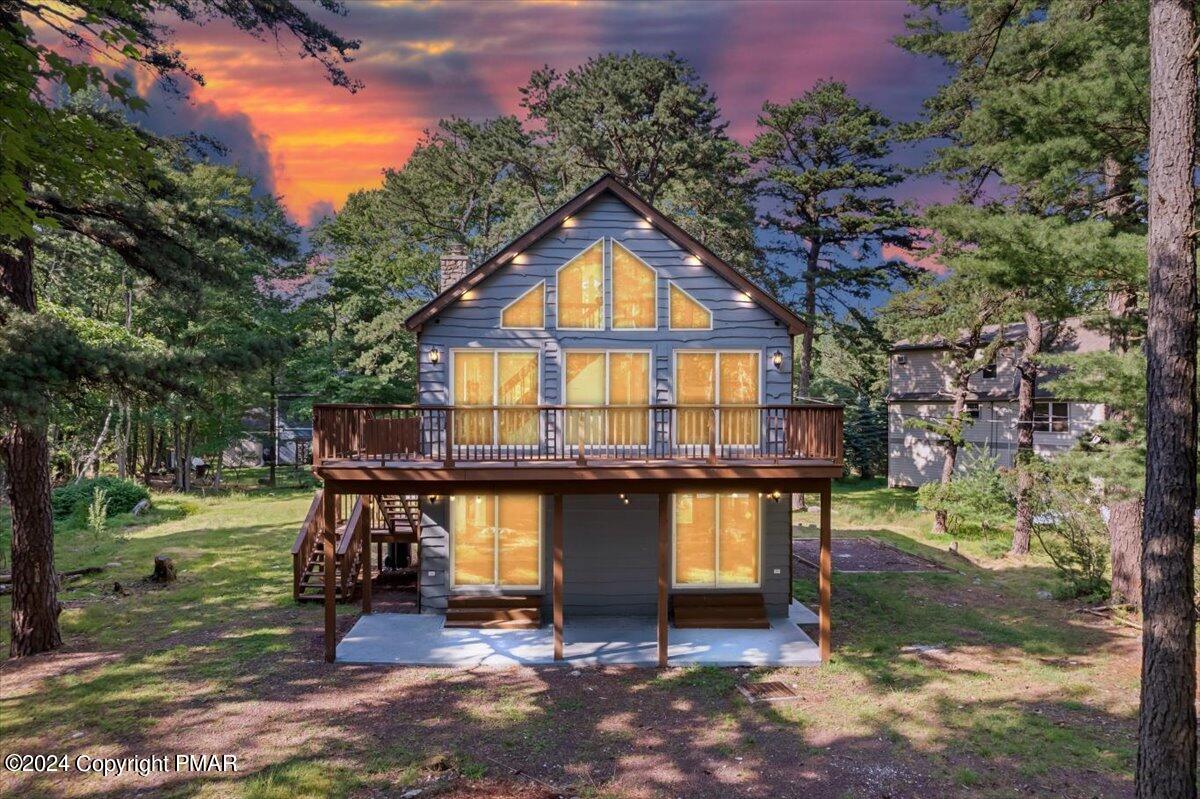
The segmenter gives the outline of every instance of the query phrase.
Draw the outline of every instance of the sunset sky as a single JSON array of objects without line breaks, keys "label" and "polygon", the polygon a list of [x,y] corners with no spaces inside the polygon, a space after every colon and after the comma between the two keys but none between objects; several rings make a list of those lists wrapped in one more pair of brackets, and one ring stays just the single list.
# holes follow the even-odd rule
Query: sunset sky
[{"label": "sunset sky", "polygon": [[[423,131],[447,115],[479,119],[500,114],[520,114],[518,87],[543,63],[565,70],[601,53],[637,51],[654,54],[675,51],[689,60],[717,94],[733,135],[744,142],[754,134],[755,116],[764,100],[783,101],[798,95],[822,77],[845,81],[853,93],[896,119],[911,120],[944,75],[939,63],[907,54],[890,42],[904,30],[904,17],[912,8],[900,0],[736,3],[532,2],[350,3],[347,18],[321,17],[344,35],[361,40],[361,48],[348,71],[365,85],[355,94],[329,85],[317,63],[297,59],[293,41],[258,42],[222,24],[176,26],[178,46],[206,81],[176,100],[151,87],[147,126],[168,134],[196,130],[223,140],[235,161],[281,195],[293,217],[304,224],[339,207],[350,191],[378,185],[382,169],[402,165]],[[943,199],[947,192],[929,178],[906,183],[904,195],[920,200]],[[919,164],[920,151],[899,152],[901,163]]]}]

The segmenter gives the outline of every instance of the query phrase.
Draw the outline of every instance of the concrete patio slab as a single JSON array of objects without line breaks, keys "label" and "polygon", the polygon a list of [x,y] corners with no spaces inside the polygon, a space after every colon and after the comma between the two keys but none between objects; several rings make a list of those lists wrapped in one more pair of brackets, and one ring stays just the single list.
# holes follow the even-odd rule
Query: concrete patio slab
[{"label": "concrete patio slab", "polygon": [[[554,664],[552,628],[527,630],[445,629],[441,615],[381,614],[362,616],[337,647],[337,662],[461,667],[466,668]],[[760,666],[819,665],[820,659],[817,645],[788,618],[771,618],[771,628],[766,630],[670,629],[668,659],[669,665]],[[564,629],[564,662],[567,666],[618,665],[654,666],[657,660],[655,619],[587,616],[567,620]]]}]

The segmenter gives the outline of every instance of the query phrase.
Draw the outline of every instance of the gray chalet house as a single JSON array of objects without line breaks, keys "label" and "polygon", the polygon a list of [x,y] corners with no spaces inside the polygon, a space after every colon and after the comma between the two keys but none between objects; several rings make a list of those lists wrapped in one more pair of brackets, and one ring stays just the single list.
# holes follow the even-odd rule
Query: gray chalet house
[{"label": "gray chalet house", "polygon": [[[914,487],[939,480],[945,455],[936,435],[913,425],[913,420],[946,418],[952,406],[949,376],[944,367],[945,343],[940,341],[920,342],[900,341],[890,349],[888,409],[888,485],[894,487]],[[1025,332],[1024,323],[1013,323],[986,330],[988,336],[1002,335],[1009,344],[1002,346],[993,362],[981,366],[970,378],[966,411],[970,421],[965,433],[968,449],[956,462],[956,469],[964,469],[981,453],[995,459],[1000,468],[1012,466],[1017,444],[1017,392],[1020,375],[1016,366]],[[1045,386],[1053,372],[1040,377],[1035,395],[1033,440],[1035,453],[1048,457],[1071,448],[1079,437],[1104,419],[1105,406],[1053,395]],[[1083,353],[1107,350],[1109,338],[1086,328],[1074,319],[1063,322],[1048,340],[1046,350],[1052,353]]]},{"label": "gray chalet house", "polygon": [[[842,474],[841,407],[792,400],[792,339],[805,328],[800,319],[612,176],[604,176],[484,262],[472,267],[460,249],[441,257],[441,293],[406,321],[418,340],[418,404],[409,406],[314,405],[313,470],[323,483],[293,549],[295,596],[326,603],[326,659],[453,663],[472,646],[507,652],[520,641],[522,655],[485,662],[603,661],[618,632],[631,655],[615,662],[757,662],[741,653],[762,650],[743,636],[762,635],[762,646],[781,648],[780,662],[819,661],[829,653],[829,482]],[[801,491],[821,496],[823,557],[818,644],[791,622],[790,494]],[[371,596],[385,545],[416,568],[419,615],[373,613]],[[335,640],[334,602],[361,599],[363,616],[339,646]],[[714,654],[737,640],[737,653]]]}]

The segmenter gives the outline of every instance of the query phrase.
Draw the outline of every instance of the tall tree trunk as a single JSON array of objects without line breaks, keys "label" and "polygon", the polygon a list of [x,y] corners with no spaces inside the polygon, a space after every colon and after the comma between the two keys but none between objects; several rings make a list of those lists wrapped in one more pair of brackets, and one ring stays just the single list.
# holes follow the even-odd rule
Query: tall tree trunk
[{"label": "tall tree trunk", "polygon": [[1043,322],[1037,314],[1026,311],[1024,317],[1026,332],[1018,365],[1020,378],[1018,392],[1018,434],[1014,465],[1017,469],[1016,518],[1014,533],[1010,554],[1020,556],[1028,553],[1032,534],[1033,514],[1032,500],[1034,476],[1029,468],[1034,457],[1033,440],[1034,405],[1038,372],[1038,362],[1043,340]]},{"label": "tall tree trunk", "polygon": [[145,441],[145,448],[142,479],[144,485],[151,486],[151,477],[155,462],[155,446],[158,435],[153,424],[152,417],[148,417],[146,422]]},{"label": "tall tree trunk", "polygon": [[[1104,218],[1118,230],[1129,231],[1139,229],[1141,221],[1137,215],[1130,169],[1112,156],[1106,158],[1103,167],[1106,198],[1101,206]],[[1120,353],[1127,352],[1130,345],[1128,327],[1130,320],[1137,308],[1137,288],[1130,285],[1113,285],[1110,289],[1107,302],[1109,318],[1108,323],[1110,332],[1109,351]]]},{"label": "tall tree trunk", "polygon": [[[48,651],[62,644],[58,620],[57,582],[53,557],[53,525],[50,501],[49,446],[45,428],[35,424],[12,424],[0,440],[0,446],[7,474],[12,520],[11,558],[12,578],[10,656],[17,657]],[[33,273],[33,241],[22,238],[11,247],[0,247],[0,295],[21,310],[31,313],[37,312]],[[0,324],[5,321],[0,305]]]},{"label": "tall tree trunk", "polygon": [[799,398],[807,398],[810,394],[813,369],[812,365],[815,333],[814,335],[816,312],[816,294],[819,265],[820,243],[812,243],[809,248],[804,279],[805,295],[804,299],[805,319],[805,329],[802,336],[800,365],[796,392]]},{"label": "tall tree trunk", "polygon": [[1143,641],[1136,790],[1139,799],[1194,799],[1197,795],[1196,682],[1194,580],[1194,510],[1196,503],[1197,439],[1196,357],[1197,353],[1197,298],[1194,166],[1196,123],[1196,8],[1193,0],[1153,0],[1150,12],[1150,129],[1148,184],[1149,216],[1148,244],[1149,300],[1147,343],[1147,454],[1142,563]]},{"label": "tall tree trunk", "polygon": [[175,478],[174,479],[174,487],[176,491],[186,491],[186,477],[187,473],[183,453],[181,422],[178,412],[173,417],[172,428]]},{"label": "tall tree trunk", "polygon": [[1141,497],[1110,503],[1107,527],[1110,538],[1111,566],[1111,601],[1115,604],[1129,604],[1140,606],[1141,599],[1140,560],[1143,511]]},{"label": "tall tree trunk", "polygon": [[91,471],[97,467],[100,450],[107,438],[109,429],[113,414],[113,400],[110,399],[105,419],[93,446],[78,469],[74,482],[78,483]]},{"label": "tall tree trunk", "polygon": [[[969,386],[970,372],[960,368],[954,387],[954,397],[950,419],[951,434],[944,445],[944,458],[940,478],[940,484],[947,487],[953,479],[959,448],[959,438],[962,433],[962,426]],[[937,534],[944,534],[948,532],[948,514],[946,510],[940,509],[935,512],[933,532]]]}]

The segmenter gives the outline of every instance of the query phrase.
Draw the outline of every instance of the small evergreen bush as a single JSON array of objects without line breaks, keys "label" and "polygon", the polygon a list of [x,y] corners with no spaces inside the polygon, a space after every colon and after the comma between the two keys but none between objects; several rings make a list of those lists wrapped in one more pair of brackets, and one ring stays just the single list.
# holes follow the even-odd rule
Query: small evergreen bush
[{"label": "small evergreen bush", "polygon": [[149,499],[149,491],[139,483],[110,476],[102,476],[97,478],[83,480],[58,487],[52,491],[51,499],[54,518],[62,520],[68,518],[79,508],[88,506],[92,501],[93,494],[99,489],[103,490],[107,499],[107,516],[130,512],[138,502]]},{"label": "small evergreen bush", "polygon": [[956,474],[949,484],[929,483],[918,488],[917,503],[920,509],[930,511],[946,510],[950,529],[954,534],[961,534],[964,526],[975,526],[985,536],[1002,529],[1011,519],[1013,504],[1011,488],[994,458],[981,453],[971,460],[965,471]]}]

